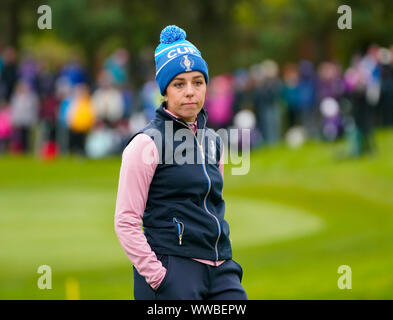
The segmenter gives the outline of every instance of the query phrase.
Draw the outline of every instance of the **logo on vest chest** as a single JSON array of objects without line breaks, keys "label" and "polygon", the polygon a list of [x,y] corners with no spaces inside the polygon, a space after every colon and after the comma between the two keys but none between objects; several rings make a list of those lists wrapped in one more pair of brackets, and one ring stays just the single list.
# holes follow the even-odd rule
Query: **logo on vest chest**
[{"label": "logo on vest chest", "polygon": [[212,161],[214,164],[216,161],[216,146],[213,140],[210,140],[209,143],[208,155],[208,159],[212,159],[209,161]]}]

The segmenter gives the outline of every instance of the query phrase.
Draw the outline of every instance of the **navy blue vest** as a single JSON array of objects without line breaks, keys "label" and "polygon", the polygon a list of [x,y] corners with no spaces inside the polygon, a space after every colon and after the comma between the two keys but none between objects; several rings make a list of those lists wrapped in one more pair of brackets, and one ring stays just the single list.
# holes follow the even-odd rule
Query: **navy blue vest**
[{"label": "navy blue vest", "polygon": [[229,225],[224,219],[225,203],[222,197],[223,181],[218,165],[221,153],[222,140],[217,133],[206,127],[208,113],[202,108],[197,117],[198,132],[196,136],[185,122],[172,116],[164,110],[165,102],[157,109],[155,118],[144,128],[136,133],[130,140],[140,133],[145,133],[153,139],[159,152],[160,160],[150,185],[145,211],[143,217],[143,230],[149,244],[155,253],[197,258],[211,260],[232,259],[232,251],[229,236]]}]

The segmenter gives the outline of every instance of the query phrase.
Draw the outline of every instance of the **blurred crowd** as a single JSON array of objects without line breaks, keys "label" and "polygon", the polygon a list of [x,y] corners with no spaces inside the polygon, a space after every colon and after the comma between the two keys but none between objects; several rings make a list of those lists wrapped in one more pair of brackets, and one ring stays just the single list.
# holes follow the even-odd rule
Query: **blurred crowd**
[{"label": "blurred crowd", "polygon": [[[350,147],[349,154],[355,156],[374,151],[374,128],[393,126],[393,46],[389,49],[373,45],[363,54],[355,55],[347,69],[335,61],[327,61],[316,65],[307,60],[279,65],[274,60],[265,60],[246,69],[239,69],[234,72],[213,77],[209,83],[205,107],[209,114],[209,126],[215,129],[248,128],[251,133],[251,147],[256,148],[277,144],[284,141],[295,147],[310,139],[333,141],[347,139]],[[0,52],[0,153],[33,153],[47,159],[63,154],[75,154],[96,158],[121,153],[130,136],[144,126],[154,117],[155,111],[162,100],[154,78],[147,81],[137,90],[130,84],[132,77],[129,66],[129,52],[124,49],[118,49],[104,61],[93,80],[81,62],[76,59],[61,66],[54,67],[29,55],[20,56],[14,48],[8,47]]]}]

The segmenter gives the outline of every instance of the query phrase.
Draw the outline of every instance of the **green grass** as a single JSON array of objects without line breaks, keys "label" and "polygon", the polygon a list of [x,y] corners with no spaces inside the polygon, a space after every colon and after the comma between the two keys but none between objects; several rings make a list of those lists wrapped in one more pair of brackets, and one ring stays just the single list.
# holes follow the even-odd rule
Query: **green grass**
[{"label": "green grass", "polygon": [[[232,176],[230,166],[225,166],[224,197],[226,204],[226,217],[230,224],[234,258],[244,267],[243,284],[250,299],[393,299],[393,131],[384,131],[377,134],[378,152],[372,156],[336,161],[334,155],[344,147],[342,143],[336,144],[309,143],[300,149],[292,150],[282,145],[273,148],[255,151],[251,156],[251,169],[248,175]],[[79,282],[81,299],[129,299],[133,297],[131,266],[117,239],[113,225],[120,161],[119,157],[98,161],[73,158],[64,158],[48,163],[29,157],[2,156],[0,162],[0,299],[66,299],[65,284],[67,278],[75,278]],[[36,271],[40,265],[49,265],[52,269],[52,290],[40,290],[37,286],[39,275]],[[352,290],[339,290],[337,284],[339,276],[337,272],[339,265],[349,265],[352,270]]]}]

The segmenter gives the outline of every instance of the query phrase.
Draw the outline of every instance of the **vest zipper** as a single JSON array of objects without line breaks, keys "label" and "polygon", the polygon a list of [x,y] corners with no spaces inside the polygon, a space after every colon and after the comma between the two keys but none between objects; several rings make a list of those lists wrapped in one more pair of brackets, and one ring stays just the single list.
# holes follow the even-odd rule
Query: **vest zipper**
[{"label": "vest zipper", "polygon": [[[203,170],[208,181],[208,190],[205,196],[204,201],[204,207],[207,213],[212,216],[215,220],[217,224],[218,230],[218,236],[215,244],[216,262],[219,260],[218,251],[218,243],[221,233],[221,229],[220,224],[216,216],[214,215],[208,210],[207,205],[207,196],[209,195],[211,188],[211,180],[207,172],[205,164],[205,156],[204,151],[202,146],[199,142],[195,134],[187,125],[176,119],[175,120],[179,123],[180,123],[186,127],[190,130],[191,130],[198,145],[200,149],[201,153]],[[203,142],[205,132],[203,132],[202,141]],[[206,124],[206,119],[204,115],[203,116]]]},{"label": "vest zipper", "polygon": [[178,221],[176,217],[173,218],[173,223],[176,223],[178,227],[178,231],[179,245],[182,245],[182,238],[184,230],[184,224],[182,222]]}]

